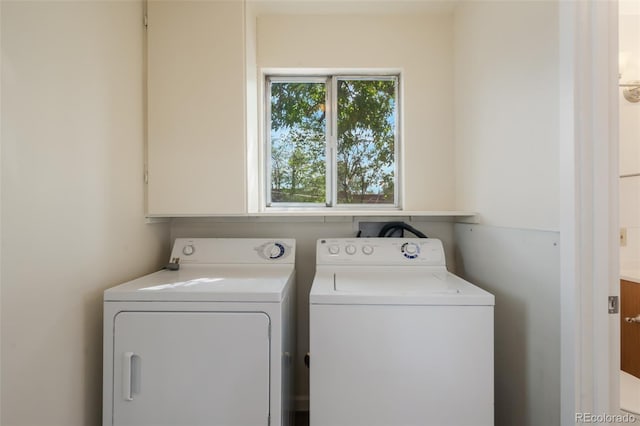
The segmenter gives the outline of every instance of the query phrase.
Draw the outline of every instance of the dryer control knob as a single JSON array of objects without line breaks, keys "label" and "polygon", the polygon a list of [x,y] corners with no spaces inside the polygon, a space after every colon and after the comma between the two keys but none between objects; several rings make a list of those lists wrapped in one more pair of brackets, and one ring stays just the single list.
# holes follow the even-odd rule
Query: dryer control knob
[{"label": "dryer control knob", "polygon": [[334,244],[335,245],[332,245],[328,246],[328,250],[330,254],[335,255],[336,255],[340,252],[340,248],[339,246]]},{"label": "dryer control knob", "polygon": [[269,259],[278,259],[284,256],[285,252],[285,248],[281,243],[275,242],[271,247],[267,249],[266,257]]},{"label": "dryer control knob", "polygon": [[364,245],[362,248],[362,250],[363,254],[367,255],[371,255],[374,251],[374,249],[372,246],[368,245]]},{"label": "dryer control knob", "polygon": [[195,253],[195,248],[193,244],[189,244],[189,245],[184,246],[182,251],[184,255],[189,256]]},{"label": "dryer control knob", "polygon": [[349,255],[354,255],[357,251],[357,247],[351,244],[350,244],[345,247],[345,252]]}]

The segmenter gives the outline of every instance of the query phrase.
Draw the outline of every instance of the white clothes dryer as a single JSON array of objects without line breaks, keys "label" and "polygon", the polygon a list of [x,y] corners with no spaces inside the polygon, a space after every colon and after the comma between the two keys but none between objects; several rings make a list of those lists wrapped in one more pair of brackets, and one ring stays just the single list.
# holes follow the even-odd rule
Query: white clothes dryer
[{"label": "white clothes dryer", "polygon": [[317,268],[310,295],[310,426],[489,426],[494,424],[494,348],[493,325],[494,296],[447,271],[443,246],[438,239],[377,238],[357,239],[322,239],[317,242]]},{"label": "white clothes dryer", "polygon": [[294,349],[293,318],[295,279],[295,240],[178,238],[173,245],[171,261],[180,265],[179,270],[162,270],[107,290],[104,294],[104,337],[103,426],[261,426],[289,424],[292,358]]}]

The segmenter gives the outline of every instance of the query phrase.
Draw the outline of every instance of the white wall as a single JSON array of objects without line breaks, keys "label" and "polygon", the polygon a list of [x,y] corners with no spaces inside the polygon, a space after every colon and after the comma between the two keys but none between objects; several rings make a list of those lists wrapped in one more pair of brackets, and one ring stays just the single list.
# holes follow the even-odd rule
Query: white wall
[{"label": "white wall", "polygon": [[455,232],[457,264],[459,273],[469,280],[495,295],[495,426],[539,426],[560,424],[560,309],[558,282],[560,264],[559,233],[475,225],[456,224]]},{"label": "white wall", "polygon": [[558,98],[558,32],[557,3],[552,1],[482,2],[461,2],[454,15],[455,85],[456,205],[458,209],[480,212],[482,224],[548,230],[557,230],[559,226]]},{"label": "white wall", "polygon": [[558,1],[477,1],[461,2],[454,12],[454,73],[456,169],[456,208],[480,212],[481,225],[455,225],[455,238],[459,274],[495,294],[495,400],[496,426],[531,426],[560,424],[560,254],[558,248],[560,171],[559,104],[559,54]]},{"label": "white wall", "polygon": [[1,2],[2,81],[2,165],[2,263],[1,267],[2,425],[83,426],[101,424],[102,290],[155,269],[168,251],[168,226],[144,224],[143,151],[144,124],[142,3],[137,1],[117,2]]},{"label": "white wall", "polygon": [[[628,275],[627,271],[636,271],[635,275],[640,274],[640,176],[620,178],[620,227],[627,229],[627,245],[621,248],[620,256],[622,275]],[[620,123],[620,175],[640,173],[640,103],[630,103],[624,98],[620,89],[619,105]],[[619,49],[627,59],[626,63],[621,70],[621,82],[635,81],[640,80],[640,6],[636,3],[635,10],[628,6],[620,8],[619,31]],[[640,279],[640,275],[635,278]]]},{"label": "white wall", "polygon": [[389,68],[400,69],[403,89],[401,96],[403,167],[404,210],[453,210],[455,202],[454,191],[453,109],[452,90],[452,19],[450,13],[429,14],[417,13],[413,15],[265,15],[257,17],[257,65],[258,69],[271,68]]}]

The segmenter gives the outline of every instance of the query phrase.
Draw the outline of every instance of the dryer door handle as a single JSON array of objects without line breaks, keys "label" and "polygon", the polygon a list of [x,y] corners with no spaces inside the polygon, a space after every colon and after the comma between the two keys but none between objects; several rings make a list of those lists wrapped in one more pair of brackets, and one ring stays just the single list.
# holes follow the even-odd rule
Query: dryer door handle
[{"label": "dryer door handle", "polygon": [[122,382],[123,386],[122,388],[124,401],[133,401],[134,393],[139,393],[140,387],[138,382],[140,378],[140,357],[132,352],[125,352],[123,355],[123,367]]}]

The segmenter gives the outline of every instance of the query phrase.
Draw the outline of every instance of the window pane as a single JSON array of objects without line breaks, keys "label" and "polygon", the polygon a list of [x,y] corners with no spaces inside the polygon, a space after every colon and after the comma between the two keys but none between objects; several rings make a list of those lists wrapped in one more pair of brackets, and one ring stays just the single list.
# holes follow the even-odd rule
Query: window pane
[{"label": "window pane", "polygon": [[326,99],[326,85],[321,83],[281,82],[273,81],[271,87],[271,201],[289,203],[326,203],[326,165],[325,161],[326,131],[325,105]]},{"label": "window pane", "polygon": [[396,105],[396,80],[338,80],[337,160],[338,204],[394,204],[394,192]]}]

